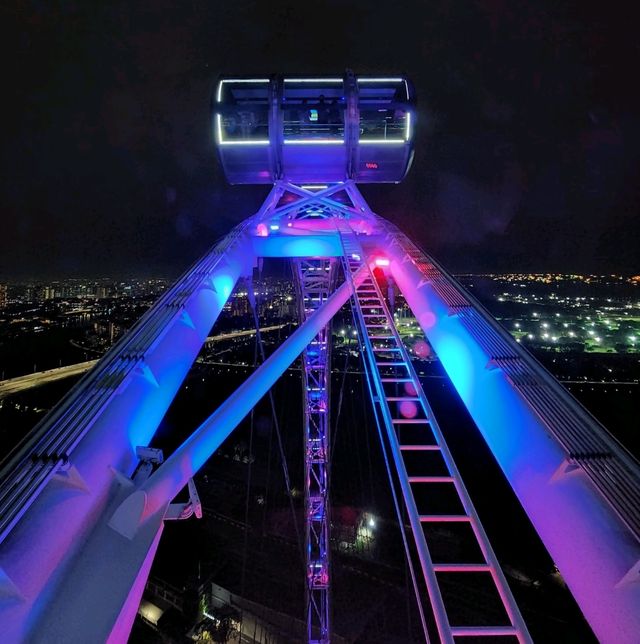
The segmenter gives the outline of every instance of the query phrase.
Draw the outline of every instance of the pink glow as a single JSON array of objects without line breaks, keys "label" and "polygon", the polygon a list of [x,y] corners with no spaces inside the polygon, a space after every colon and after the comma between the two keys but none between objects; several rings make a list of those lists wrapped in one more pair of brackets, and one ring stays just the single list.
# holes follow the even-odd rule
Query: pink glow
[{"label": "pink glow", "polygon": [[256,231],[257,231],[257,235],[261,237],[267,237],[268,235],[268,231],[267,226],[263,223],[258,223]]},{"label": "pink glow", "polygon": [[416,388],[412,382],[408,382],[407,384],[406,382],[404,388],[407,395],[412,396],[416,396],[417,394]]},{"label": "pink glow", "polygon": [[390,262],[388,258],[380,257],[379,257],[375,259],[375,265],[378,266],[382,267],[386,267],[390,265]]},{"label": "pink glow", "polygon": [[[293,221],[293,228],[308,231],[325,231],[333,233],[335,230],[335,221],[331,219],[316,218],[300,219]],[[355,219],[350,220],[350,226],[359,232],[366,232],[368,229],[368,223],[361,219],[353,218]]]},{"label": "pink glow", "polygon": [[419,322],[420,326],[424,329],[429,329],[433,327],[436,322],[436,317],[434,313],[430,311],[425,311],[427,312],[422,313],[419,318]]},{"label": "pink glow", "polygon": [[421,358],[428,358],[431,354],[431,350],[428,344],[424,340],[420,340],[414,344],[414,349],[415,353]]},{"label": "pink glow", "polygon": [[401,414],[404,418],[414,418],[417,414],[418,409],[416,403],[412,401],[402,401],[399,406],[399,410]]}]

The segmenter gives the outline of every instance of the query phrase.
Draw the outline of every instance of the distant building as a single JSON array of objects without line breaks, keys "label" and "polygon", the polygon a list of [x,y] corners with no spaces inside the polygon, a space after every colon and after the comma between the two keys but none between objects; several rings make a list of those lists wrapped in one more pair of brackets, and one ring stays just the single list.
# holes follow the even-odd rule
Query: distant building
[{"label": "distant building", "polygon": [[107,286],[99,285],[96,290],[96,295],[97,299],[104,299],[108,297],[109,295],[109,290]]},{"label": "distant building", "polygon": [[236,296],[232,298],[231,309],[231,315],[235,317],[240,317],[248,315],[250,311],[249,306],[248,298],[245,296],[236,295]]},{"label": "distant building", "polygon": [[0,284],[0,309],[6,308],[7,304],[7,285],[5,284]]},{"label": "distant building", "polygon": [[45,301],[50,300],[55,298],[55,288],[52,286],[42,286],[38,293],[38,301]]}]

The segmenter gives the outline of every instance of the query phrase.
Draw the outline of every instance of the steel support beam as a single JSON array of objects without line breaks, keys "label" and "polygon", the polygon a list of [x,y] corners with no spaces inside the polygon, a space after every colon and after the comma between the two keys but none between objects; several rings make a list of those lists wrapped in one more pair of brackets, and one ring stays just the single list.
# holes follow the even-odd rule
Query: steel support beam
[{"label": "steel support beam", "polygon": [[[58,581],[55,594],[42,599],[41,612],[31,614],[32,626],[28,637],[3,636],[3,641],[12,642],[28,641],[44,643],[62,641],[72,644],[107,641],[116,644],[125,640],[134,619],[170,502],[251,409],[346,301],[351,296],[351,287],[345,284],[333,294],[331,298],[288,338],[192,435],[139,487],[128,477],[121,475],[115,476],[116,492],[100,515],[93,530],[84,536],[80,552]],[[53,531],[43,528],[46,535]]]},{"label": "steel support beam", "polygon": [[[389,227],[389,234],[378,242],[390,259],[390,271],[471,415],[484,437],[589,623],[601,642],[636,643],[640,629],[640,542],[629,526],[633,515],[628,513],[625,520],[614,508],[630,504],[638,493],[638,466],[546,371],[529,356],[436,264],[415,247],[402,233]],[[571,456],[559,437],[569,417],[573,435],[580,434],[585,442],[607,445],[609,456],[601,458],[609,480],[619,470],[628,472],[611,489],[612,500],[608,500],[591,477],[588,467],[567,467]],[[563,418],[553,414],[554,406],[565,410]],[[548,402],[543,408],[537,402],[543,394]],[[577,460],[590,461],[589,453]]]},{"label": "steel support beam", "polygon": [[[325,644],[330,641],[331,633],[330,586],[330,507],[329,491],[330,435],[331,331],[328,323],[316,335],[303,353],[303,395],[304,417],[305,473],[305,509],[306,599],[307,640],[311,643]],[[293,262],[297,279],[301,322],[305,320],[321,307],[330,296],[334,280],[335,261],[331,259],[301,259]]]},{"label": "steel support beam", "polygon": [[[210,416],[156,471],[141,487],[130,495],[115,512],[110,522],[111,528],[131,539],[145,520],[164,509],[215,451],[222,442],[291,364],[348,300],[352,293],[351,284],[345,283],[316,311]],[[364,277],[364,272],[357,276],[356,281]]]},{"label": "steel support beam", "polygon": [[[119,476],[130,477],[137,464],[136,447],[148,445],[239,277],[251,270],[254,259],[245,231],[249,222],[243,222],[184,274],[135,325],[62,400],[4,462],[0,478],[0,620],[3,643],[31,641],[50,602],[61,595],[69,573],[81,555],[87,539],[120,491]],[[95,582],[94,571],[86,575]],[[106,553],[96,557],[108,558]]]}]

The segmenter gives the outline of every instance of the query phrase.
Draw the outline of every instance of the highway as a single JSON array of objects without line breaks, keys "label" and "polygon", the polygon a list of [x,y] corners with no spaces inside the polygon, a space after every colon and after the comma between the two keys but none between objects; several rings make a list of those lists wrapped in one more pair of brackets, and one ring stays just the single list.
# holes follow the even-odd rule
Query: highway
[{"label": "highway", "polygon": [[87,371],[96,364],[99,360],[91,360],[84,362],[29,374],[1,381],[0,382],[0,399],[21,392],[21,391],[66,378],[72,376],[79,375]]},{"label": "highway", "polygon": [[[74,376],[81,375],[93,367],[99,361],[95,359],[61,367],[28,374],[0,381],[0,400],[25,390]],[[255,329],[250,329],[215,335],[208,337],[205,343],[210,344],[239,337],[255,335]],[[288,324],[280,324],[260,328],[263,334],[281,329]]]}]

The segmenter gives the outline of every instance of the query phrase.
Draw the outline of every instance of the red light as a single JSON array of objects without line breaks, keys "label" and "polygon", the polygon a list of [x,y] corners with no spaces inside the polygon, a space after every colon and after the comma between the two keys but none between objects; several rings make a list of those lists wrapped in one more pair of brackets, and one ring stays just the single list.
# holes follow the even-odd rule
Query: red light
[{"label": "red light", "polygon": [[368,169],[378,169],[378,163],[374,162],[366,162],[364,166]]}]

